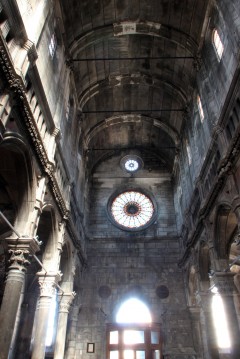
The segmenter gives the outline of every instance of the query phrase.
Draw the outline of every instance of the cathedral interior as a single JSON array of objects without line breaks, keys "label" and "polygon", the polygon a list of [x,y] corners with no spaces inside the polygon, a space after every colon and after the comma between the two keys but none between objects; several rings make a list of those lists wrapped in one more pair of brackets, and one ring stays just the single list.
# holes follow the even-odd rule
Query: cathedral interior
[{"label": "cathedral interior", "polygon": [[240,0],[0,0],[0,317],[0,359],[240,359]]}]

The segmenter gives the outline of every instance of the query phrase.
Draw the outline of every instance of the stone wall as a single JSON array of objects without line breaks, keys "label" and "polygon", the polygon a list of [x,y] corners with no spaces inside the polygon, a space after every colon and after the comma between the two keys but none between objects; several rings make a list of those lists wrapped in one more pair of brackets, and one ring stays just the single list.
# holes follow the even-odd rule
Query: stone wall
[{"label": "stone wall", "polygon": [[[76,358],[87,359],[102,359],[106,357],[106,323],[115,323],[117,310],[123,301],[130,297],[135,297],[140,299],[147,305],[151,312],[153,322],[160,323],[163,342],[163,352],[173,358],[188,358],[188,354],[194,358],[193,335],[184,291],[183,276],[177,264],[179,256],[179,246],[177,238],[170,237],[160,240],[148,240],[136,238],[118,238],[113,239],[101,239],[91,240],[88,249],[88,266],[85,273],[85,278],[82,283],[75,306],[71,314],[71,324],[68,339],[66,359]],[[88,341],[95,344],[95,353],[89,355],[86,351]]]}]

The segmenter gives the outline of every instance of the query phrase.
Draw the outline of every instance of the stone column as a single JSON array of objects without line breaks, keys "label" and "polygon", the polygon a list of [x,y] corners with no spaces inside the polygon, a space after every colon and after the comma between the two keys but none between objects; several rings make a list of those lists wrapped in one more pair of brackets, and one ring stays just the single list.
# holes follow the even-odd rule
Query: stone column
[{"label": "stone column", "polygon": [[7,277],[5,289],[1,307],[0,316],[0,359],[7,359],[14,329],[15,322],[18,310],[22,287],[25,279],[25,274],[27,267],[30,263],[30,256],[40,249],[36,240],[32,238],[23,237],[21,238],[6,238],[8,245],[10,257],[9,264],[10,262],[9,271]]},{"label": "stone column", "polygon": [[55,347],[54,355],[54,359],[60,359],[64,358],[64,354],[66,337],[67,323],[69,311],[72,302],[75,296],[75,292],[71,292],[73,293],[69,293],[59,294],[58,298],[59,300],[59,313],[58,320],[57,333]]},{"label": "stone column", "polygon": [[215,272],[212,278],[213,282],[217,288],[219,293],[221,296],[225,310],[228,322],[228,326],[231,344],[231,354],[229,357],[232,359],[240,359],[240,332],[238,322],[237,315],[234,303],[234,299],[233,297],[235,289],[234,280],[234,273],[228,272]]},{"label": "stone column", "polygon": [[55,295],[56,285],[61,278],[60,272],[49,272],[47,273],[41,272],[37,273],[39,281],[40,289],[40,295],[36,311],[36,319],[34,325],[33,347],[32,352],[32,359],[45,359],[45,346],[46,338],[48,323],[49,314],[51,307],[52,297]]},{"label": "stone column", "polygon": [[203,342],[207,352],[204,357],[204,358],[211,359],[219,359],[219,355],[216,335],[213,320],[211,306],[212,296],[211,292],[207,292],[203,291],[205,292],[198,292],[196,296],[199,304],[201,306],[203,319],[202,326],[202,331],[204,334]]}]

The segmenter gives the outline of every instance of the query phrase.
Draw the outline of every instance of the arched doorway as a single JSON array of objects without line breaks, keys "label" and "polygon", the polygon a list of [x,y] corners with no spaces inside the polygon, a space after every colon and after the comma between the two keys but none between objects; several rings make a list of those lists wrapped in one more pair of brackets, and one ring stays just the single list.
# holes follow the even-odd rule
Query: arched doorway
[{"label": "arched doorway", "polygon": [[116,315],[116,324],[109,324],[107,330],[107,359],[162,359],[160,325],[152,322],[151,314],[146,304],[137,298],[130,298],[122,303]]}]

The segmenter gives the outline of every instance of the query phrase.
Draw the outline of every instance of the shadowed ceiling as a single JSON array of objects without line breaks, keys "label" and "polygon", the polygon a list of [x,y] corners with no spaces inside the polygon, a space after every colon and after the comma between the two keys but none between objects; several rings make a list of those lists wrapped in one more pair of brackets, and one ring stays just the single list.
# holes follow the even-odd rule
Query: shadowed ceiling
[{"label": "shadowed ceiling", "polygon": [[79,103],[79,109],[83,114],[83,123],[84,138],[87,149],[92,151],[91,163],[96,163],[103,153],[115,149],[139,148],[143,151],[153,151],[168,162],[171,171],[173,167],[175,157],[185,125],[186,111],[191,102],[195,85],[196,67],[196,58],[201,46],[204,29],[204,21],[208,1],[190,0],[95,0],[89,1],[63,0],[62,7],[64,16],[68,54],[74,76]]}]

